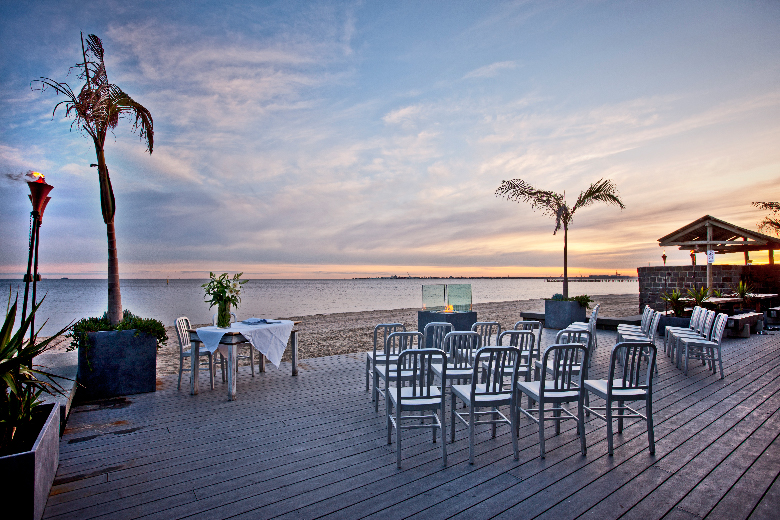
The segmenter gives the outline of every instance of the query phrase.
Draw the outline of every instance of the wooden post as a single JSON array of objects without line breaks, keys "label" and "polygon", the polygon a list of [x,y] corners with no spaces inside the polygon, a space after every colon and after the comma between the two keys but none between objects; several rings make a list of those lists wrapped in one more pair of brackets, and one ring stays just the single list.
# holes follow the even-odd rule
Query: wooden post
[{"label": "wooden post", "polygon": [[[746,249],[746,251],[744,251],[744,257],[745,265],[749,265],[749,253]],[[743,241],[745,242],[747,241],[747,237],[743,237]]]},{"label": "wooden post", "polygon": [[[710,263],[708,257],[706,270],[707,280],[708,293],[711,297],[713,289],[713,279],[712,264]],[[712,228],[711,223],[707,222],[706,226],[707,232],[707,253],[709,258],[709,252],[712,248]]]},{"label": "wooden post", "polygon": [[768,252],[768,261],[769,265],[774,265],[774,257],[773,252],[775,252],[771,249],[769,249]]}]

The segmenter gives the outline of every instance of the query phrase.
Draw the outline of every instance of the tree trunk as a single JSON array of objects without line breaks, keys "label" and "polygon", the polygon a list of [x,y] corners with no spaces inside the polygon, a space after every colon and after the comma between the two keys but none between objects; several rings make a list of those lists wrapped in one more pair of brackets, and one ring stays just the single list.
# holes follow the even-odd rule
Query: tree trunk
[{"label": "tree trunk", "polygon": [[567,225],[564,224],[564,249],[563,272],[563,294],[564,298],[569,298],[568,283],[567,255],[567,240],[568,230]]},{"label": "tree trunk", "polygon": [[116,324],[120,322],[122,318],[122,310],[117,250],[116,243],[116,237],[114,223],[113,219],[106,224],[107,228],[108,250],[108,316],[111,324]]}]

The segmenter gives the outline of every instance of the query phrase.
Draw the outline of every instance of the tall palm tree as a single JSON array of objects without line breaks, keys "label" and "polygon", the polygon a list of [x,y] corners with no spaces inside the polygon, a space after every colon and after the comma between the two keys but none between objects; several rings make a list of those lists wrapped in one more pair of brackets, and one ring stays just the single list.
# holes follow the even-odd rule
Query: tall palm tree
[{"label": "tall palm tree", "polygon": [[561,194],[552,191],[538,190],[521,179],[514,179],[508,181],[504,180],[496,192],[496,196],[503,196],[508,200],[531,203],[532,208],[556,219],[555,235],[562,227],[564,231],[564,269],[563,296],[568,298],[568,263],[567,259],[568,239],[568,228],[577,209],[588,206],[595,202],[602,202],[619,206],[622,210],[625,206],[619,198],[617,189],[611,180],[602,179],[590,185],[585,191],[581,192],[574,205],[570,207],[565,200],[565,192]]},{"label": "tall palm tree", "polygon": [[121,117],[134,118],[133,130],[138,132],[142,141],[146,142],[147,150],[151,155],[153,148],[153,120],[149,110],[135,101],[119,87],[109,82],[104,62],[104,52],[101,39],[91,33],[85,41],[82,33],[81,38],[83,62],[73,67],[80,70],[78,78],[85,81],[77,95],[68,84],[47,78],[36,80],[40,85],[39,90],[53,89],[56,93],[64,95],[66,99],[56,104],[52,115],[64,104],[67,117],[73,117],[72,125],[87,133],[93,140],[97,158],[97,164],[91,164],[98,167],[102,215],[107,228],[108,252],[108,316],[112,324],[118,323],[122,317],[122,311],[115,229],[114,225],[115,201],[105,157],[104,147],[107,131],[115,129]]}]

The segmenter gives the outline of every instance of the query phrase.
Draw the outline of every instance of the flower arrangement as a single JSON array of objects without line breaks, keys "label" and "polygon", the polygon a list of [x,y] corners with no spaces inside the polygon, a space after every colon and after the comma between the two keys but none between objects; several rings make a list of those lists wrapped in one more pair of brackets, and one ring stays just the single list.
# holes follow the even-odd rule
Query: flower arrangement
[{"label": "flower arrangement", "polygon": [[236,273],[231,280],[227,272],[217,276],[212,272],[210,272],[210,281],[202,285],[205,290],[205,301],[209,303],[211,309],[214,305],[218,305],[217,320],[217,326],[225,328],[230,326],[230,305],[237,307],[240,302],[240,286],[247,282],[239,277],[244,273]]}]

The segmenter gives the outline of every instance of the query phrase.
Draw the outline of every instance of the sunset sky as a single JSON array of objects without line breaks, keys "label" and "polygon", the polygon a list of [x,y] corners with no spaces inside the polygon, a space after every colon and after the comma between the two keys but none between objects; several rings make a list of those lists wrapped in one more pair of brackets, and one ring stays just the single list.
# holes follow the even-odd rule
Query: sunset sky
[{"label": "sunset sky", "polygon": [[[79,31],[103,38],[109,78],[152,112],[156,139],[151,157],[126,120],[107,139],[106,154],[117,202],[116,224],[121,275],[126,278],[204,278],[211,271],[243,271],[248,278],[332,278],[398,275],[560,275],[562,270],[563,235],[553,236],[554,221],[525,205],[500,199],[493,194],[503,179],[521,178],[540,188],[565,191],[570,202],[592,182],[605,177],[615,181],[626,209],[597,205],[578,211],[570,231],[569,274],[636,273],[636,267],[662,263],[657,239],[707,213],[752,230],[764,214],[749,203],[780,199],[780,1],[379,2],[112,1],[0,2],[0,277],[19,277],[25,271],[30,206],[20,174],[37,169],[54,188],[41,231],[41,270],[44,276],[105,277],[107,255],[92,141],[52,108],[63,97],[31,89],[31,81],[43,75],[81,87],[71,67],[81,59]],[[670,264],[690,263],[687,252],[666,250]],[[716,263],[740,263],[739,256]]]}]

